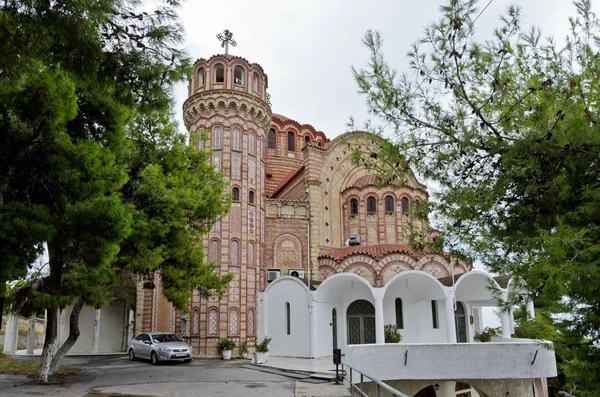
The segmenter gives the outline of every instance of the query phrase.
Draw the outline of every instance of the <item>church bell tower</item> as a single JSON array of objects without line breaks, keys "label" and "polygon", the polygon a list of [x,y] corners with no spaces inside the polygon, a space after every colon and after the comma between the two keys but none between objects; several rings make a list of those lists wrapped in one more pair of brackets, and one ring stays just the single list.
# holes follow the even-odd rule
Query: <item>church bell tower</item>
[{"label": "church bell tower", "polygon": [[238,347],[244,339],[250,347],[254,344],[258,331],[257,296],[264,279],[264,271],[261,267],[264,249],[265,217],[265,148],[266,136],[271,124],[271,110],[267,95],[267,76],[260,65],[249,62],[243,58],[227,54],[228,44],[235,44],[229,31],[225,31],[219,38],[226,50],[225,54],[197,60],[194,65],[193,74],[188,86],[188,97],[183,106],[184,122],[190,134],[202,130],[206,132],[205,138],[196,142],[197,149],[212,149],[211,162],[215,168],[222,171],[229,182],[232,201],[231,210],[212,229],[203,239],[207,261],[219,264],[221,274],[233,273],[235,277],[223,298],[204,299],[195,292],[191,300],[188,331],[195,354],[212,356],[219,354],[216,345],[219,339],[232,338]]}]

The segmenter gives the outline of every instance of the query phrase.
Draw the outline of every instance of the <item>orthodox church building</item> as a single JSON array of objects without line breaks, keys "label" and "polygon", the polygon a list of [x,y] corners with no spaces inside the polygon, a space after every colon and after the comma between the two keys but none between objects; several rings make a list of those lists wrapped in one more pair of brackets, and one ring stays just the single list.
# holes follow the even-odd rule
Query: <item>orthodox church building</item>
[{"label": "orthodox church building", "polygon": [[[426,237],[436,235],[425,220],[411,216],[411,207],[428,197],[426,187],[410,174],[401,188],[384,184],[371,170],[350,160],[354,148],[375,150],[379,138],[363,132],[350,132],[331,139],[312,126],[272,112],[267,91],[269,78],[261,66],[237,56],[219,55],[196,61],[183,108],[184,122],[198,150],[211,150],[211,163],[224,174],[230,185],[232,207],[203,239],[207,261],[218,264],[220,273],[235,275],[223,297],[204,298],[194,290],[187,313],[174,310],[161,293],[160,275],[155,275],[155,289],[144,289],[142,281],[114,291],[118,299],[103,309],[85,308],[81,316],[81,336],[72,352],[97,352],[123,350],[128,338],[146,331],[172,331],[185,337],[197,356],[218,356],[217,341],[231,337],[237,345],[246,340],[250,351],[266,336],[272,337],[269,356],[314,358],[331,356],[334,348],[342,349],[345,364],[373,375],[411,396],[547,396],[545,378],[557,375],[552,343],[510,338],[515,328],[511,310],[501,311],[502,335],[488,343],[474,343],[475,333],[483,331],[482,307],[500,307],[510,292],[519,292],[511,280],[472,269],[472,264],[448,256],[414,250],[408,243],[409,233],[416,231]],[[384,326],[396,324],[402,336],[401,343],[385,344]],[[68,310],[62,310],[59,336],[66,338]],[[535,316],[532,303],[527,302],[528,316]]]}]

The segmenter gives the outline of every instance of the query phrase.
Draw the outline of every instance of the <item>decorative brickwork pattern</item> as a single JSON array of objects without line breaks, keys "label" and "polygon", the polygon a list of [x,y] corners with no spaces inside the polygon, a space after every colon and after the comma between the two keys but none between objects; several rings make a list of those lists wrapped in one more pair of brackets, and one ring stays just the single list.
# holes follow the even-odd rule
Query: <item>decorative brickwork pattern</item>
[{"label": "decorative brickwork pattern", "polygon": [[248,211],[248,234],[250,235],[254,235],[255,233],[255,211],[253,207],[250,207]]},{"label": "decorative brickwork pattern", "polygon": [[240,262],[240,244],[239,240],[235,239],[230,241],[229,250],[229,265],[232,266],[239,266]]},{"label": "decorative brickwork pattern", "polygon": [[230,267],[228,272],[234,274],[233,280],[229,283],[228,292],[228,298],[229,302],[240,302],[240,267]]},{"label": "decorative brickwork pattern", "polygon": [[256,158],[253,156],[248,156],[248,179],[249,183],[253,185],[256,184]]},{"label": "decorative brickwork pattern", "polygon": [[240,152],[232,152],[231,155],[231,179],[234,180],[239,180],[241,179],[242,157],[242,153]]},{"label": "decorative brickwork pattern", "polygon": [[248,135],[248,153],[252,155],[256,154],[255,153],[256,143],[256,137],[254,133],[252,132],[251,131]]},{"label": "decorative brickwork pattern", "polygon": [[241,208],[241,207],[240,203],[233,203],[230,212],[230,231],[233,233],[241,233],[242,229]]},{"label": "decorative brickwork pattern", "polygon": [[247,268],[247,301],[248,305],[253,306],[256,304],[256,268]]},{"label": "decorative brickwork pattern", "polygon": [[200,330],[200,318],[199,309],[195,308],[192,315],[192,323],[191,325],[192,335],[198,335]]}]

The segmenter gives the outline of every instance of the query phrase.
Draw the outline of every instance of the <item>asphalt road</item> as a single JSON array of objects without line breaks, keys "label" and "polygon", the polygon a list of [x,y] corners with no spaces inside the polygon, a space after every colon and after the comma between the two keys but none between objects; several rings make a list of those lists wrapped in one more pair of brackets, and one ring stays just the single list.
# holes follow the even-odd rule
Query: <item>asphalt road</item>
[{"label": "asphalt road", "polygon": [[124,356],[86,357],[67,358],[64,364],[79,368],[80,372],[60,380],[62,384],[44,385],[36,384],[32,379],[22,376],[0,375],[0,396],[44,396],[89,397],[164,396],[175,397],[206,396],[293,397],[295,389],[295,380],[287,377],[241,368],[240,365],[248,364],[248,360],[194,360],[190,363],[170,363],[153,366],[148,362],[140,361],[131,362]]}]

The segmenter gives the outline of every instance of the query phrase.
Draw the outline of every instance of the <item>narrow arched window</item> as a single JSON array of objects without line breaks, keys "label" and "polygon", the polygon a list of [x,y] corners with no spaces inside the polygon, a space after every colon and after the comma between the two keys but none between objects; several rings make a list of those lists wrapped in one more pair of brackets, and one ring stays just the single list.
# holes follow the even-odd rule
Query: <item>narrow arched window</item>
[{"label": "narrow arched window", "polygon": [[393,213],[394,211],[394,199],[393,197],[388,195],[388,196],[385,197],[385,212],[388,213]]},{"label": "narrow arched window", "polygon": [[287,335],[290,335],[291,333],[291,316],[290,303],[288,302],[286,302],[286,329]]},{"label": "narrow arched window", "polygon": [[222,83],[225,81],[224,66],[221,64],[216,64],[214,68],[214,81],[218,83]]},{"label": "narrow arched window", "polygon": [[232,190],[232,200],[235,201],[240,201],[240,191],[238,187],[233,187]]},{"label": "narrow arched window", "polygon": [[271,149],[275,149],[276,147],[276,135],[274,130],[272,129],[271,129],[268,134],[268,148]]},{"label": "narrow arched window", "polygon": [[350,202],[350,214],[351,216],[355,216],[358,215],[358,200],[356,199],[351,199]]},{"label": "narrow arched window", "polygon": [[252,189],[251,191],[250,189],[248,197],[248,201],[250,204],[254,204],[255,202],[255,193]]},{"label": "narrow arched window", "polygon": [[376,212],[376,201],[375,197],[369,197],[367,200],[367,213],[372,214]]},{"label": "narrow arched window", "polygon": [[309,144],[311,142],[310,138],[311,137],[307,135],[306,137],[305,135],[305,144]]},{"label": "narrow arched window", "polygon": [[245,85],[244,70],[241,66],[236,66],[234,70],[234,80],[235,84],[241,85]]},{"label": "narrow arched window", "polygon": [[256,93],[257,92],[259,91],[259,87],[260,83],[259,84],[260,79],[257,73],[255,72],[253,75],[253,89]]},{"label": "narrow arched window", "polygon": [[396,298],[395,301],[395,306],[396,324],[399,329],[403,329],[403,303],[401,298]]},{"label": "narrow arched window", "polygon": [[288,131],[288,139],[287,144],[288,152],[294,152],[295,150],[295,136],[294,132],[290,131],[289,133]]},{"label": "narrow arched window", "polygon": [[198,72],[198,87],[200,87],[204,86],[205,71],[204,68],[200,68]]},{"label": "narrow arched window", "polygon": [[408,213],[409,209],[409,200],[405,197],[404,196],[401,200],[402,214]]}]

